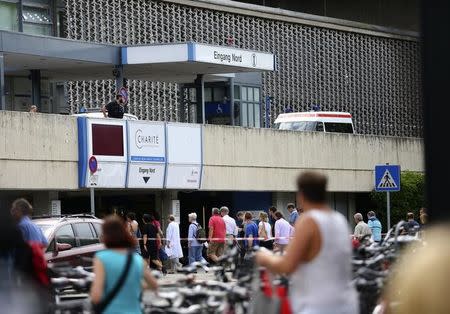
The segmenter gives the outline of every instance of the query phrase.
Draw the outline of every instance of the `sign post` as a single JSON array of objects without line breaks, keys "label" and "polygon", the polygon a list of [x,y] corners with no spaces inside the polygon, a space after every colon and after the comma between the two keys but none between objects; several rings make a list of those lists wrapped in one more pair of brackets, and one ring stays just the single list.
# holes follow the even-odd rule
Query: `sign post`
[{"label": "sign post", "polygon": [[[98,164],[97,160],[95,156],[91,156],[89,159],[89,169],[92,175],[96,172],[98,168]],[[91,214],[94,215],[95,215],[95,197],[94,188],[92,185],[90,188],[90,204]]]},{"label": "sign post", "polygon": [[390,192],[400,191],[400,174],[401,172],[400,165],[389,165],[388,163],[385,165],[375,165],[375,191],[380,192],[387,192],[387,205],[386,203],[387,211],[387,230],[391,229],[390,212]]}]

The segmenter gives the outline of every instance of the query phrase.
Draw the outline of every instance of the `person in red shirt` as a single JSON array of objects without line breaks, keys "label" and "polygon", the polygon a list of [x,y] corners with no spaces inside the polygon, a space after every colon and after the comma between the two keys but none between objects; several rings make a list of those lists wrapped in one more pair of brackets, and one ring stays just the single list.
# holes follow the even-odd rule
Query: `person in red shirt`
[{"label": "person in red shirt", "polygon": [[207,255],[210,260],[215,263],[218,261],[219,257],[223,255],[225,246],[226,228],[225,222],[221,216],[218,208],[212,208],[212,216],[209,221],[209,242]]}]

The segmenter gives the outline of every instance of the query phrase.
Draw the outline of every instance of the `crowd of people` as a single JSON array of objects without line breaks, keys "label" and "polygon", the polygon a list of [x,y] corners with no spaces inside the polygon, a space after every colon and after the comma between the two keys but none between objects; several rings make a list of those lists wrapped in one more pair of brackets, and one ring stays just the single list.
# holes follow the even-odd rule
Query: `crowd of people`
[{"label": "crowd of people", "polygon": [[[247,252],[256,246],[268,249],[256,252],[256,263],[272,272],[290,276],[290,300],[293,313],[358,313],[357,293],[351,283],[352,273],[351,263],[352,249],[349,239],[350,229],[345,217],[327,205],[326,196],[327,179],[324,175],[312,172],[306,172],[297,178],[297,203],[300,210],[290,203],[285,210],[289,213],[286,220],[282,212],[273,207],[259,213],[256,218],[252,212],[238,212],[235,218],[231,217],[229,207],[213,208],[207,227],[199,225],[195,212],[188,215],[189,225],[187,236],[188,250],[188,263],[200,262],[215,264],[226,250],[226,243],[231,243],[240,248],[244,260]],[[107,313],[140,313],[140,297],[144,283],[146,288],[157,289],[157,282],[150,272],[151,268],[166,272],[175,272],[180,266],[180,260],[183,256],[182,243],[179,224],[173,215],[169,215],[164,234],[161,228],[161,223],[156,214],[143,214],[141,226],[134,213],[130,212],[123,218],[117,215],[105,217],[102,227],[102,240],[106,249],[96,253],[93,262],[95,276],[90,295],[96,311]],[[18,282],[24,282],[21,277],[38,289],[48,290],[49,282],[46,273],[46,264],[43,252],[48,243],[42,231],[31,221],[32,205],[24,199],[14,201],[8,214],[0,210],[0,273],[2,285],[13,277]],[[365,223],[361,212],[354,215],[356,225],[353,236],[360,240],[369,236],[375,243],[382,239],[382,225],[375,212],[369,211]],[[397,291],[405,288],[402,282],[413,282],[427,279],[419,276],[412,278],[399,269],[389,288],[392,293],[385,297],[386,301]],[[414,220],[414,213],[407,213],[407,230],[423,228],[427,221],[426,208],[420,209],[420,223]],[[436,253],[431,257],[442,260],[442,266],[447,260],[438,255],[442,247],[430,246],[429,250]],[[424,254],[417,264],[431,266],[429,258]],[[27,299],[37,304],[46,298],[39,297]],[[4,291],[0,299],[6,303],[12,299],[5,300]],[[424,297],[418,296],[416,300],[427,302]],[[273,254],[267,250],[277,251],[283,254]],[[21,293],[27,293],[29,289],[20,289]],[[442,280],[438,287],[446,287]],[[446,269],[443,265],[441,270],[444,274]]]},{"label": "crowd of people", "polygon": [[[382,224],[376,216],[376,212],[370,210],[367,214],[367,223],[365,222],[361,213],[356,213],[354,216],[355,226],[353,235],[353,239],[359,241],[364,239],[369,238],[375,242],[380,242],[382,239]],[[414,233],[421,230],[426,225],[428,220],[428,216],[425,208],[421,208],[419,211],[419,215],[420,223],[415,220],[415,216],[413,212],[407,212],[405,222],[406,220],[406,225],[403,231],[405,233]]]}]

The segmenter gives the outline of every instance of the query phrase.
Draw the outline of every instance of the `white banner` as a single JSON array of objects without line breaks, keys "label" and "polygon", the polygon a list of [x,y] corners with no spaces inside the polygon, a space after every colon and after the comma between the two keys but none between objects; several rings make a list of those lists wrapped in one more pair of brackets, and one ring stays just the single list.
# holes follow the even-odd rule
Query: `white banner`
[{"label": "white banner", "polygon": [[161,122],[135,121],[128,121],[128,136],[129,158],[129,163],[127,183],[127,187],[132,188],[163,188],[164,184],[166,153],[165,124]]},{"label": "white banner", "polygon": [[176,123],[178,124],[168,123],[167,126],[167,145],[168,149],[167,153],[168,163],[173,164],[196,164],[200,165],[202,161],[202,148],[201,125],[195,124],[186,124]]},{"label": "white banner", "polygon": [[213,46],[202,44],[195,43],[195,61],[219,64],[263,70],[274,71],[274,55],[269,53],[257,52],[229,47]]},{"label": "white banner", "polygon": [[164,185],[165,169],[165,164],[147,163],[130,163],[128,170],[128,178],[127,187],[132,188],[155,188],[162,189]]},{"label": "white banner", "polygon": [[169,164],[167,171],[166,184],[166,188],[173,189],[178,189],[176,188],[185,189],[200,189],[201,169],[201,165],[177,165]]},{"label": "white banner", "polygon": [[109,188],[121,188],[125,187],[125,182],[127,163],[125,162],[105,162],[107,161],[100,162],[99,160],[97,171],[93,174],[88,170],[87,172],[86,187],[91,187],[98,188],[96,187]]}]

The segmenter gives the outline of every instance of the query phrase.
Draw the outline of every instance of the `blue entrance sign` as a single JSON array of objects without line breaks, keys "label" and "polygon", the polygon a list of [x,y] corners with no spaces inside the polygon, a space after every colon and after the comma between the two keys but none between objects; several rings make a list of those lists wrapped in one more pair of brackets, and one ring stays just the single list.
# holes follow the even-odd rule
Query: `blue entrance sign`
[{"label": "blue entrance sign", "polygon": [[400,165],[375,165],[375,191],[380,192],[389,192],[400,191]]}]

